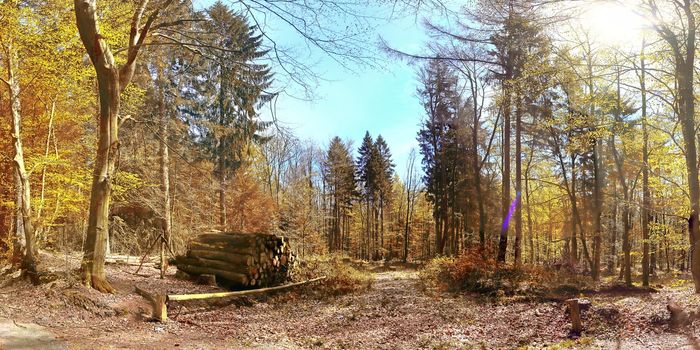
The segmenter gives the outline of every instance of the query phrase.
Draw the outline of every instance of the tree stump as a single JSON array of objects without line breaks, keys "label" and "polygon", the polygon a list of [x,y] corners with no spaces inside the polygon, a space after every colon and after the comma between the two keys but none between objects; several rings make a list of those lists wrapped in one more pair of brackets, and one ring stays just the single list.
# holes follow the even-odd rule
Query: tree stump
[{"label": "tree stump", "polygon": [[[578,299],[567,299],[566,303],[569,313],[571,323],[572,327],[570,332],[575,335],[580,335],[582,330],[581,313],[581,306]],[[587,306],[590,306],[590,302],[588,302]]]},{"label": "tree stump", "polygon": [[166,304],[167,300],[167,296],[162,294],[152,294],[142,289],[135,285],[135,291],[140,295],[150,302],[152,309],[152,317],[157,320],[162,322],[168,320],[167,313],[167,306]]}]

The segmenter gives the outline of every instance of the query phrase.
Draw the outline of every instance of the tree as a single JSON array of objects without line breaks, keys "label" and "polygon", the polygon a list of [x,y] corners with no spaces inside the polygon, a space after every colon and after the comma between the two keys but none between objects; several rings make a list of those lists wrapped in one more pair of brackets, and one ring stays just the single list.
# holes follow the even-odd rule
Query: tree
[{"label": "tree", "polygon": [[261,49],[262,35],[256,33],[256,27],[248,25],[246,19],[235,13],[220,2],[216,2],[207,11],[207,19],[201,27],[209,36],[203,40],[213,49],[201,49],[208,53],[199,62],[199,73],[192,77],[191,88],[187,95],[194,103],[185,111],[190,117],[194,126],[192,131],[199,144],[209,157],[217,165],[215,174],[219,182],[219,225],[221,230],[227,230],[226,205],[227,178],[242,165],[250,142],[261,144],[268,139],[261,134],[270,123],[258,120],[256,110],[275,96],[266,92],[272,82],[272,75],[268,66],[263,64],[256,64],[256,60],[265,55],[266,51]]},{"label": "tree", "polygon": [[469,157],[477,156],[469,153],[468,135],[471,106],[469,101],[463,102],[458,93],[458,80],[453,70],[443,61],[432,60],[420,71],[421,83],[418,93],[426,114],[417,138],[421,152],[424,175],[423,180],[425,184],[428,199],[433,205],[435,232],[436,254],[443,254],[447,251],[452,254],[458,254],[460,237],[469,202],[467,193],[468,169],[462,165],[470,163]]},{"label": "tree", "polygon": [[410,228],[415,208],[416,199],[420,191],[418,191],[418,180],[414,171],[414,168],[416,156],[415,149],[411,149],[408,160],[406,178],[405,177],[406,197],[406,210],[404,227],[403,248],[403,259],[404,263],[407,262],[409,250],[410,234]]},{"label": "tree", "polygon": [[[668,1],[675,11],[663,11],[658,1],[652,0],[646,0],[640,5],[652,20],[652,25],[657,33],[671,49],[674,66],[674,71],[677,82],[677,92],[674,96],[677,104],[677,116],[681,126],[684,144],[688,186],[688,191],[690,198],[690,221],[689,232],[692,261],[692,272],[696,293],[700,293],[700,226],[699,222],[700,206],[700,182],[697,163],[696,126],[695,118],[694,75],[697,27],[694,7],[696,0]],[[677,18],[668,18],[676,14]]]},{"label": "tree", "polygon": [[376,155],[377,159],[369,162],[371,165],[378,168],[374,171],[377,175],[376,182],[376,187],[378,203],[379,219],[379,223],[381,231],[380,236],[380,245],[383,253],[384,245],[384,223],[385,209],[389,204],[390,196],[392,188],[395,165],[393,163],[391,153],[387,144],[382,136],[379,134],[374,144],[375,152],[371,154]]},{"label": "tree", "polygon": [[330,225],[328,233],[328,247],[329,251],[337,251],[342,250],[345,245],[345,241],[349,238],[348,225],[348,220],[349,211],[352,207],[352,201],[355,194],[355,168],[349,147],[337,136],[331,140],[324,163],[324,180],[328,187],[331,214]]},{"label": "tree", "polygon": [[99,29],[98,23],[97,2],[93,0],[74,0],[77,25],[81,40],[95,70],[98,84],[99,100],[99,113],[98,144],[93,175],[88,221],[87,233],[84,245],[81,267],[82,278],[85,285],[103,292],[114,292],[113,288],[106,280],[104,266],[112,186],[112,179],[114,175],[119,151],[118,129],[122,121],[119,117],[120,99],[123,92],[132,80],[136,67],[136,60],[148,34],[161,12],[170,6],[173,0],[167,0],[158,4],[146,16],[149,0],[141,0],[134,10],[131,22],[125,62],[119,66],[106,39]]}]

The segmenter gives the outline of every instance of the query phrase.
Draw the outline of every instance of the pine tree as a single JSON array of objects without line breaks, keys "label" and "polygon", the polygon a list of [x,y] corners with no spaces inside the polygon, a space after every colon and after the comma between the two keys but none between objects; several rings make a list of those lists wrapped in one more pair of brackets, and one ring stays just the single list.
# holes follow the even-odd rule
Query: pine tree
[{"label": "pine tree", "polygon": [[326,184],[330,199],[330,208],[331,212],[329,230],[327,234],[329,251],[335,251],[342,250],[344,246],[347,246],[349,238],[349,226],[348,217],[351,209],[356,187],[355,176],[355,168],[349,148],[340,138],[336,136],[331,140],[324,163],[324,180]]},{"label": "pine tree", "polygon": [[417,90],[427,115],[418,134],[418,138],[424,173],[424,179],[428,199],[433,205],[433,213],[435,225],[435,232],[436,254],[444,254],[446,241],[451,228],[449,220],[450,203],[448,195],[450,183],[450,166],[447,155],[448,145],[448,132],[454,119],[457,115],[460,108],[459,95],[457,91],[457,79],[455,74],[444,62],[436,61],[431,61],[421,72],[422,87]]},{"label": "pine tree", "polygon": [[384,223],[385,215],[385,208],[390,204],[389,201],[393,185],[394,171],[395,166],[393,163],[391,152],[386,142],[382,136],[379,134],[374,144],[375,152],[377,157],[376,161],[372,162],[378,168],[373,171],[377,174],[376,183],[379,217],[380,239],[380,247],[384,250],[384,238],[385,228]]},{"label": "pine tree", "polygon": [[226,194],[227,178],[241,166],[248,152],[250,142],[263,143],[267,139],[261,134],[270,124],[257,119],[257,109],[275,96],[265,91],[272,85],[272,76],[269,66],[255,62],[268,52],[262,49],[262,34],[256,34],[257,28],[249,25],[243,16],[234,12],[220,2],[216,2],[207,11],[207,19],[202,26],[202,30],[209,34],[206,40],[213,49],[199,63],[200,72],[192,79],[191,87],[186,96],[195,102],[184,109],[192,123],[191,131],[198,144],[204,149],[208,156],[216,165],[215,174],[219,181],[219,224],[222,230],[227,229],[226,206]]},{"label": "pine tree", "polygon": [[358,156],[356,160],[357,178],[359,182],[360,190],[360,194],[365,206],[365,216],[363,224],[365,230],[363,238],[363,257],[369,259],[375,246],[376,241],[373,239],[372,220],[374,216],[374,210],[376,198],[376,186],[377,180],[376,165],[372,164],[377,160],[376,153],[377,152],[374,141],[367,130],[358,152]]}]

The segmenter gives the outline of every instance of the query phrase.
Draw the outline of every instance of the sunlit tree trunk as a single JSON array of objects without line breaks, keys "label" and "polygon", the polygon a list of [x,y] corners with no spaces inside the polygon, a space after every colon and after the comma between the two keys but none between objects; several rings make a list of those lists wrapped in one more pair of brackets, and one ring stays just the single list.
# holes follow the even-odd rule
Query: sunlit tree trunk
[{"label": "sunlit tree trunk", "polygon": [[109,211],[112,189],[111,184],[119,154],[119,142],[118,138],[120,97],[123,90],[130,82],[134,74],[136,60],[139,51],[151,26],[161,10],[169,5],[173,0],[167,0],[151,13],[143,25],[141,21],[148,4],[148,0],[141,0],[132,16],[126,61],[121,67],[117,66],[109,46],[99,30],[96,0],[74,0],[74,8],[76,16],[76,24],[84,47],[95,69],[98,86],[99,99],[98,138],[92,181],[87,232],[83,248],[83,257],[81,265],[82,278],[85,285],[103,292],[115,292],[107,281],[104,267],[109,225]]},{"label": "sunlit tree trunk", "polygon": [[503,172],[502,181],[502,196],[501,201],[502,219],[502,223],[499,241],[499,247],[497,260],[500,262],[505,262],[506,258],[508,238],[508,216],[511,198],[510,193],[510,136],[511,132],[510,103],[510,94],[504,82],[504,92],[502,109],[504,118],[503,122],[502,151]]},{"label": "sunlit tree trunk", "polygon": [[649,144],[647,125],[647,102],[645,78],[645,61],[644,44],[643,42],[640,57],[641,61],[640,82],[642,119],[643,137],[643,147],[642,151],[643,161],[642,167],[643,179],[643,197],[641,213],[642,224],[643,252],[642,264],[643,272],[643,286],[648,287],[649,285],[650,266],[649,261],[649,211],[651,203],[649,184],[649,165],[648,142]]},{"label": "sunlit tree trunk", "polygon": [[[51,138],[53,134],[53,123],[55,114],[56,104],[56,98],[54,98],[51,103],[49,114],[48,128],[44,152],[44,158],[46,159],[49,153]],[[37,209],[37,219],[39,219],[42,215],[45,199],[45,185],[46,171],[47,167],[45,163],[42,166],[41,181],[40,196],[40,200],[39,205]]]},{"label": "sunlit tree trunk", "polygon": [[[591,271],[592,280],[599,280],[600,274],[602,231],[602,224],[603,190],[605,173],[603,167],[603,144],[601,136],[596,136],[593,153],[594,179],[594,202],[593,209],[595,234],[593,245],[593,267]],[[589,42],[587,42],[588,46],[587,55],[588,81],[589,113],[591,117],[594,117],[594,121],[597,121],[595,110],[595,97],[593,77],[593,62],[592,49]]]},{"label": "sunlit tree trunk", "polygon": [[532,214],[530,202],[530,190],[529,179],[531,168],[531,166],[534,154],[534,150],[531,146],[529,159],[526,166],[524,183],[525,181],[525,194],[527,223],[528,227],[529,247],[530,250],[529,255],[529,260],[530,264],[535,264],[535,259],[536,251],[534,243],[534,234],[533,229]]},{"label": "sunlit tree trunk", "polygon": [[521,198],[522,184],[522,102],[523,104],[522,98],[518,92],[517,97],[515,134],[515,153],[516,175],[515,187],[516,195],[515,218],[515,233],[514,256],[514,262],[516,266],[520,266],[522,263],[521,251],[522,247],[522,202]]},{"label": "sunlit tree trunk", "polygon": [[664,21],[659,17],[662,12],[655,1],[648,0],[643,3],[648,9],[651,16],[656,20],[652,22],[658,34],[669,46],[673,54],[677,87],[676,99],[678,111],[678,118],[680,122],[684,142],[687,177],[691,208],[689,232],[691,257],[691,267],[696,293],[700,293],[700,224],[698,218],[700,211],[700,180],[698,176],[698,166],[696,135],[694,81],[694,76],[697,28],[695,14],[696,1],[690,0],[684,0],[674,1],[672,5],[680,20],[683,29],[679,35],[670,27],[668,21]]},{"label": "sunlit tree trunk", "polygon": [[20,100],[21,90],[19,78],[19,58],[14,43],[10,42],[5,48],[6,54],[5,62],[7,71],[7,77],[6,84],[9,88],[9,96],[12,121],[12,140],[15,154],[13,158],[17,190],[17,201],[16,205],[20,214],[17,221],[16,234],[24,234],[23,238],[16,237],[15,242],[20,250],[15,256],[22,256],[22,268],[32,279],[36,278],[38,254],[35,239],[34,224],[32,214],[30,185],[29,176],[25,167],[21,131],[22,125],[21,104]]},{"label": "sunlit tree trunk", "polygon": [[161,271],[161,278],[163,278],[167,269],[166,249],[168,248],[170,242],[172,221],[171,212],[170,186],[169,151],[167,143],[169,132],[169,123],[165,109],[164,96],[161,90],[160,103],[161,123],[160,128],[161,139],[160,146],[161,190],[163,197],[163,238],[160,245]]}]

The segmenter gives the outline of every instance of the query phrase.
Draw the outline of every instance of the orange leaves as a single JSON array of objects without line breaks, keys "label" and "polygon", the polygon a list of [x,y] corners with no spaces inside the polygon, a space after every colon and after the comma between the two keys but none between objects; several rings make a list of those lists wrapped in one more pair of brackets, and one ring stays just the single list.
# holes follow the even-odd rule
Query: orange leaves
[{"label": "orange leaves", "polygon": [[254,232],[268,232],[274,228],[276,220],[272,214],[276,211],[274,203],[269,195],[263,191],[255,180],[246,169],[240,169],[236,174],[229,185],[227,209],[227,215],[230,222],[229,226],[233,231]]}]

